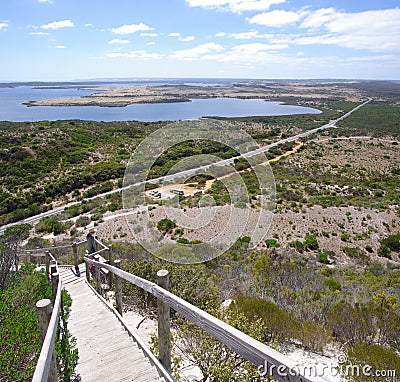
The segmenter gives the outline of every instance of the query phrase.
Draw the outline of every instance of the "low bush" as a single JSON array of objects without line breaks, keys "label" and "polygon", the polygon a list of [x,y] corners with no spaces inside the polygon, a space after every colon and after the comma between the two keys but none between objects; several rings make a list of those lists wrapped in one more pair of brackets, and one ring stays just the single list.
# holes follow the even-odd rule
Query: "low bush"
[{"label": "low bush", "polygon": [[87,216],[80,216],[76,221],[75,225],[78,227],[84,227],[91,223],[91,218]]},{"label": "low bush", "polygon": [[165,233],[172,233],[173,229],[176,227],[176,223],[173,220],[165,218],[166,219],[161,219],[157,224],[157,229],[162,232]]},{"label": "low bush", "polygon": [[[51,288],[44,273],[35,271],[33,266],[25,265],[15,274],[10,286],[0,293],[0,381],[26,381],[31,380],[37,363],[41,347],[40,337],[35,305],[38,300],[46,298],[51,299]],[[58,364],[58,373],[61,381],[69,381],[77,363],[78,355],[74,345],[75,341],[66,330],[56,344],[56,348]],[[63,291],[64,315],[61,319],[65,326],[67,322],[67,316],[71,301],[67,293]]]},{"label": "low bush", "polygon": [[[354,375],[348,375],[347,378],[352,381],[395,381],[400,368],[400,357],[394,350],[378,345],[372,345],[365,343],[357,343],[347,350],[347,363],[341,367],[345,370],[355,371]],[[365,368],[363,373],[363,369],[367,364],[371,368]],[[360,369],[356,369],[358,365]],[[350,374],[354,374],[351,371]]]}]

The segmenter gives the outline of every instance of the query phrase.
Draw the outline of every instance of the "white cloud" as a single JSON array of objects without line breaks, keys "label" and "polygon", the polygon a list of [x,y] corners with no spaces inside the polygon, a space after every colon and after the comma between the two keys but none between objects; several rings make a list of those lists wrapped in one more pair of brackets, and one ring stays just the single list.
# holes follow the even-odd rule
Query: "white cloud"
[{"label": "white cloud", "polygon": [[165,55],[154,53],[149,53],[143,50],[137,50],[139,51],[134,51],[126,53],[110,53],[106,54],[106,57],[113,58],[131,58],[147,60],[150,59],[154,59],[158,60],[163,58],[164,56]]},{"label": "white cloud", "polygon": [[182,37],[180,33],[178,32],[174,32],[166,34],[168,35],[166,36],[170,37],[178,37],[179,41],[192,41],[196,39],[196,37],[192,36],[190,36]]},{"label": "white cloud", "polygon": [[219,52],[225,49],[222,45],[214,43],[215,42],[209,42],[190,49],[183,50],[177,51],[173,53],[169,56],[169,58],[181,60],[197,60],[203,55],[214,51]]},{"label": "white cloud", "polygon": [[196,7],[210,8],[222,11],[228,11],[232,12],[239,13],[246,11],[261,11],[270,9],[271,5],[285,3],[287,0],[186,0],[189,6]]},{"label": "white cloud", "polygon": [[1,30],[5,31],[9,24],[7,23],[9,22],[0,22],[0,32]]},{"label": "white cloud", "polygon": [[46,3],[53,4],[53,1],[51,0],[38,0],[39,3]]},{"label": "white cloud", "polygon": [[252,43],[248,44],[243,44],[237,45],[232,48],[232,51],[238,52],[242,52],[246,54],[256,54],[263,51],[274,51],[282,49],[288,48],[288,44],[271,44],[255,43]]},{"label": "white cloud", "polygon": [[153,33],[143,32],[145,33],[141,33],[140,36],[145,37],[157,37],[158,35],[157,33]]},{"label": "white cloud", "polygon": [[146,45],[150,46],[155,45],[157,44],[153,41],[151,42],[146,43]]},{"label": "white cloud", "polygon": [[56,49],[65,49],[66,47],[62,45],[58,45],[53,47]]},{"label": "white cloud", "polygon": [[266,10],[270,9],[271,5],[284,3],[287,1],[285,0],[260,0],[258,1],[241,1],[231,5],[232,10],[239,13],[243,11],[259,11]]},{"label": "white cloud", "polygon": [[194,48],[175,52],[169,56],[169,58],[181,60],[198,61],[205,60],[221,62],[232,62],[236,64],[240,64],[276,62],[284,57],[286,61],[288,56],[281,55],[276,52],[288,48],[288,44],[266,44],[260,43],[240,44],[232,47],[231,49],[227,50],[219,44],[211,43],[207,43]]},{"label": "white cloud", "polygon": [[83,26],[88,27],[93,27],[93,24],[89,23],[87,23]]},{"label": "white cloud", "polygon": [[271,40],[275,38],[275,34],[260,34],[259,31],[253,29],[253,30],[247,32],[229,33],[223,32],[219,32],[215,34],[215,37],[227,37],[236,39],[240,40],[253,39],[266,39]]},{"label": "white cloud", "polygon": [[242,44],[234,46],[227,52],[215,54],[206,54],[200,58],[204,60],[211,60],[221,62],[246,63],[256,64],[276,62],[280,62],[288,60],[289,56],[278,54],[277,52],[288,47],[286,44],[273,44],[251,43],[249,44]]},{"label": "white cloud", "polygon": [[318,28],[335,17],[336,13],[335,9],[333,8],[323,8],[313,12],[307,16],[300,26],[300,27],[305,28]]},{"label": "white cloud", "polygon": [[126,44],[130,43],[130,40],[114,39],[112,40],[111,40],[107,43],[110,44]]},{"label": "white cloud", "polygon": [[166,35],[169,37],[178,37],[179,40],[182,41],[186,42],[195,40],[195,36],[190,36],[182,37],[179,32],[173,32]]},{"label": "white cloud", "polygon": [[155,29],[147,25],[142,23],[138,24],[129,24],[122,25],[116,28],[112,28],[111,31],[116,34],[120,34],[123,35],[128,34],[132,34],[139,31],[144,31],[151,30]]},{"label": "white cloud", "polygon": [[49,33],[45,32],[31,32],[30,35],[49,35]]},{"label": "white cloud", "polygon": [[46,24],[41,26],[42,29],[51,29],[56,30],[61,28],[70,27],[74,27],[74,23],[70,20],[64,20],[60,21],[57,21]]},{"label": "white cloud", "polygon": [[396,8],[394,9],[368,11],[357,13],[338,13],[335,18],[334,18],[326,24],[327,29],[332,32],[338,33],[375,34],[384,34],[389,35],[394,32],[398,34],[400,30],[400,8]]},{"label": "white cloud", "polygon": [[400,51],[400,10],[399,8],[380,10],[376,10],[354,13],[337,12],[331,8],[318,10],[308,15],[300,26],[304,28],[318,29],[324,31],[318,35],[314,35],[295,38],[292,42],[302,45],[320,44],[333,45],[354,49],[364,49],[376,51],[393,50]]},{"label": "white cloud", "polygon": [[265,26],[275,27],[279,27],[297,22],[303,15],[303,13],[299,13],[290,11],[278,10],[273,10],[275,11],[261,13],[254,16],[246,19],[249,23],[254,24],[259,24]]},{"label": "white cloud", "polygon": [[221,45],[212,42],[210,43],[203,44],[191,49],[181,50],[173,53],[168,57],[173,59],[194,61],[197,60],[206,60],[223,62],[246,63],[257,63],[275,61],[279,55],[276,53],[281,50],[288,48],[288,44],[267,44],[259,43],[241,44],[234,46],[231,49],[227,50]]},{"label": "white cloud", "polygon": [[185,36],[187,37],[183,37],[179,38],[180,41],[189,42],[195,40],[195,36]]}]

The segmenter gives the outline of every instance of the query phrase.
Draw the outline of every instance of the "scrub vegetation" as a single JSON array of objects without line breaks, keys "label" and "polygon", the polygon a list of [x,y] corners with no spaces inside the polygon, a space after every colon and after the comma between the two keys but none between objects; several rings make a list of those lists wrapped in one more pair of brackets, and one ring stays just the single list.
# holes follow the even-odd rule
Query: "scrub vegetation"
[{"label": "scrub vegetation", "polygon": [[[339,123],[337,127],[307,137],[295,154],[285,155],[271,164],[276,181],[277,201],[274,220],[262,244],[253,249],[250,237],[240,237],[228,251],[216,259],[195,265],[176,265],[153,257],[132,241],[121,224],[108,222],[107,217],[122,209],[121,195],[115,194],[103,199],[94,199],[65,209],[63,213],[44,219],[33,227],[24,225],[17,233],[27,241],[26,248],[43,247],[55,240],[59,243],[70,243],[82,237],[83,229],[93,223],[99,227],[100,240],[113,244],[114,258],[121,258],[123,269],[155,282],[158,269],[169,269],[172,292],[279,351],[289,353],[301,349],[322,357],[344,352],[352,364],[370,364],[374,370],[389,369],[400,371],[400,262],[399,135],[400,111],[398,90],[364,84],[356,90],[378,99]],[[59,121],[55,122],[19,123],[0,122],[2,145],[0,149],[1,173],[0,222],[4,224],[35,214],[58,203],[83,199],[121,186],[125,166],[136,144],[165,123]],[[198,367],[205,381],[260,381],[256,368],[178,315],[173,313],[174,374],[179,375],[184,360]],[[297,103],[321,108],[323,114],[311,116],[257,117],[231,121],[250,133],[260,144],[266,144],[324,124],[354,107],[356,101],[328,98],[297,99]],[[180,158],[193,154],[210,153],[226,158],[236,154],[228,148],[208,142],[191,141],[172,148],[156,160],[151,177],[163,176]],[[202,203],[224,205],[232,201],[222,181],[216,181],[203,196],[195,194],[190,197],[175,196],[183,208],[193,208]],[[124,283],[123,288],[125,309],[138,309],[149,317],[154,317],[157,301],[146,292]],[[234,163],[249,191],[249,201],[239,202],[257,209],[257,198],[261,193],[252,170],[243,159]],[[181,244],[190,243],[188,233],[170,219],[160,219],[156,228],[159,234],[166,234]],[[22,277],[16,274],[1,291],[0,298],[5,307],[10,305],[11,288],[22,288],[17,282]],[[267,154],[269,159],[277,158],[293,148],[294,142],[273,148]],[[206,176],[195,176],[189,182],[204,184],[211,179]],[[151,212],[163,204],[162,200],[149,200]],[[135,229],[146,230],[139,216],[134,218]],[[35,282],[42,296],[48,291],[42,281]],[[31,277],[41,277],[26,266],[23,271]],[[10,239],[1,241],[2,257]],[[34,361],[23,369],[32,370]],[[33,309],[26,302],[24,310]]]}]

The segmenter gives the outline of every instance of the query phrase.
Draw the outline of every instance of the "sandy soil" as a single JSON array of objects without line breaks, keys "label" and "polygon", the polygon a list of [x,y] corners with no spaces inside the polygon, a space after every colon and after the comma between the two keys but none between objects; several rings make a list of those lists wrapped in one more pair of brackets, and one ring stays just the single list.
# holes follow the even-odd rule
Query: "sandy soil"
[{"label": "sandy soil", "polygon": [[[377,256],[377,252],[381,238],[398,231],[400,227],[400,219],[395,210],[381,212],[369,209],[350,207],[335,207],[323,208],[319,206],[304,209],[301,213],[290,211],[266,215],[262,223],[259,222],[259,211],[249,208],[246,213],[240,209],[235,220],[228,223],[231,212],[231,206],[195,208],[182,210],[157,206],[150,214],[119,214],[116,218],[111,215],[105,218],[105,222],[97,227],[97,236],[103,240],[117,240],[136,242],[137,234],[133,233],[136,226],[146,227],[150,218],[155,224],[160,220],[167,217],[176,219],[184,229],[183,237],[189,240],[199,240],[206,242],[216,238],[223,231],[226,237],[250,236],[255,235],[253,242],[259,241],[258,249],[265,247],[264,240],[274,238],[278,241],[282,249],[289,248],[289,243],[297,239],[303,240],[306,234],[311,232],[316,234],[321,251],[334,251],[337,264],[344,264],[350,261],[343,251],[343,247],[359,248],[365,251],[365,246],[370,245],[374,252],[369,254],[372,259],[382,259]],[[190,228],[190,224],[195,225],[204,220],[209,219],[209,223],[196,228]],[[349,233],[350,237],[346,242],[341,238],[343,232]]]}]

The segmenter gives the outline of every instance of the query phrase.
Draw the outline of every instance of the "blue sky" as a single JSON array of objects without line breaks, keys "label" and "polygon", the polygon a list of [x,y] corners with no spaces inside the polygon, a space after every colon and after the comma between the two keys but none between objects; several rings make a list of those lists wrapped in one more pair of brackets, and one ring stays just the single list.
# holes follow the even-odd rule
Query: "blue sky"
[{"label": "blue sky", "polygon": [[0,0],[0,80],[7,81],[89,79],[94,78],[173,77],[241,78],[329,78],[400,79],[400,0],[338,0],[334,1],[326,0],[309,1],[305,0]]}]

